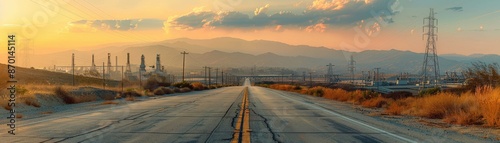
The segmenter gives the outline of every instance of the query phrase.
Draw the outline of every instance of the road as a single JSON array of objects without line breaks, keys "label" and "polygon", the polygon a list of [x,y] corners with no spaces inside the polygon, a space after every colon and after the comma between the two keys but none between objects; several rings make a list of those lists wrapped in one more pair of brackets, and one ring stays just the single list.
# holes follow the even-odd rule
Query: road
[{"label": "road", "polygon": [[[244,89],[248,87],[248,101],[250,133],[250,142],[311,142],[315,143],[322,142],[416,142],[425,141],[426,135],[410,131],[388,123],[379,123],[369,117],[352,113],[343,113],[336,111],[336,106],[328,104],[320,104],[312,99],[260,87],[247,86],[230,87],[207,91],[193,92],[126,104],[110,105],[104,109],[94,110],[75,109],[73,112],[55,113],[51,115],[28,120],[18,123],[17,134],[14,136],[1,132],[0,137],[3,141],[16,142],[149,142],[231,142],[234,138],[236,124],[240,119],[241,106],[244,98]],[[2,126],[0,130],[5,131],[6,127]]]}]

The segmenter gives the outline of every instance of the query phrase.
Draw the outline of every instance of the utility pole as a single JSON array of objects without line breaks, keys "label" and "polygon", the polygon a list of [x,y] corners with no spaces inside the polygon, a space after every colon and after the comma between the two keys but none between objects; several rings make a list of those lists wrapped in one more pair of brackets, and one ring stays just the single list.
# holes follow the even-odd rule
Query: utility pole
[{"label": "utility pole", "polygon": [[180,53],[183,55],[183,65],[182,78],[182,82],[185,82],[185,55],[188,54],[190,54],[184,51]]},{"label": "utility pole", "polygon": [[75,86],[75,56],[73,52],[72,55],[72,85]]},{"label": "utility pole", "polygon": [[123,83],[124,77],[124,68],[125,67],[121,66],[122,70],[121,68],[122,75],[121,86],[122,94],[124,90],[124,81]]},{"label": "utility pole", "polygon": [[312,78],[312,72],[309,72],[310,82],[310,87],[314,86],[313,85]]},{"label": "utility pole", "polygon": [[214,69],[216,70],[215,84],[217,87],[218,81],[218,74],[219,68]]},{"label": "utility pole", "polygon": [[105,77],[105,64],[103,61],[103,67],[102,65],[103,71],[103,89],[105,89],[106,82]]},{"label": "utility pole", "polygon": [[208,85],[210,88],[211,84],[211,72],[212,68],[210,67],[208,67]]},{"label": "utility pole", "polygon": [[224,71],[222,70],[221,75],[222,79],[221,77],[221,85],[224,86]]},{"label": "utility pole", "polygon": [[116,73],[118,70],[118,56],[115,56],[116,59],[115,63],[116,61],[115,66],[116,64],[115,69]]},{"label": "utility pole", "polygon": [[207,78],[207,69],[210,67],[205,66],[203,67],[205,71],[204,75],[205,73],[204,80],[205,82],[203,83],[207,84],[208,83]]},{"label": "utility pole", "polygon": [[377,85],[377,90],[379,91],[380,82],[379,79],[379,69],[381,68],[375,68],[376,70],[376,77],[375,75],[376,79],[375,82]]}]

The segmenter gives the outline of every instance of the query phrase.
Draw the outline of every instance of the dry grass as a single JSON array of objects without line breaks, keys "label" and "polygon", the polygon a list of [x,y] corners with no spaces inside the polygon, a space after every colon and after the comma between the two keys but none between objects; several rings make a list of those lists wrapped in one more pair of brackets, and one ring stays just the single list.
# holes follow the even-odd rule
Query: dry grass
[{"label": "dry grass", "polygon": [[351,95],[352,94],[342,89],[328,89],[326,90],[325,91],[325,95],[323,97],[327,99],[335,100],[344,102],[349,100],[349,99]]},{"label": "dry grass", "polygon": [[120,103],[109,100],[104,101],[102,104],[105,105],[112,105],[110,104],[115,105]]},{"label": "dry grass", "polygon": [[449,93],[443,92],[432,95],[416,98],[405,95],[396,95],[384,96],[371,92],[358,90],[354,91],[346,91],[342,89],[332,89],[323,87],[305,88],[298,89],[291,85],[283,85],[275,84],[268,87],[279,90],[289,91],[321,97],[328,99],[357,104],[369,108],[386,108],[384,113],[391,115],[404,115],[417,116],[435,119],[443,119],[443,121],[450,123],[464,125],[482,125],[490,127],[500,127],[500,88],[485,87],[476,89],[474,93],[469,92],[458,95],[453,93]]},{"label": "dry grass", "polygon": [[416,99],[412,97],[407,98],[398,100],[397,100],[393,102],[388,106],[384,112],[387,114],[392,115],[400,115],[404,114],[404,110],[405,112],[409,107]]},{"label": "dry grass", "polygon": [[481,106],[480,107],[481,113],[485,121],[485,125],[488,126],[496,127],[500,127],[500,88],[497,88],[493,89],[489,87],[486,87],[480,90],[476,90],[476,95]]},{"label": "dry grass", "polygon": [[387,107],[389,103],[395,102],[394,101],[394,100],[382,97],[383,96],[377,96],[379,97],[369,99],[362,102],[361,104],[363,107],[370,108],[378,108]]}]

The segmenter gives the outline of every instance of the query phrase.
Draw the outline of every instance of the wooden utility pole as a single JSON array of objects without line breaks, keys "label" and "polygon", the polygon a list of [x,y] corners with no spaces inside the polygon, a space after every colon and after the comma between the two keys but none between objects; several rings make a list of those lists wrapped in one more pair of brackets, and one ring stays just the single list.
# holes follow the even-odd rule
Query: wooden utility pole
[{"label": "wooden utility pole", "polygon": [[184,51],[180,53],[183,54],[183,65],[182,78],[182,82],[185,82],[185,55],[188,54],[190,54]]}]

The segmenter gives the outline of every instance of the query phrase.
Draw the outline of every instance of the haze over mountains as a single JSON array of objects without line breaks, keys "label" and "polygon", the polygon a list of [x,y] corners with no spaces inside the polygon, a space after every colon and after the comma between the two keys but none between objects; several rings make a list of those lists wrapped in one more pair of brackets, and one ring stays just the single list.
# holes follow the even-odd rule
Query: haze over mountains
[{"label": "haze over mountains", "polygon": [[[204,66],[220,67],[224,68],[233,67],[274,67],[297,68],[309,68],[322,71],[328,63],[335,64],[335,71],[341,73],[347,73],[347,66],[350,55],[353,55],[356,62],[357,72],[369,70],[378,67],[383,71],[387,73],[395,73],[404,72],[417,73],[421,68],[424,54],[407,51],[391,50],[381,51],[371,50],[359,52],[353,52],[331,49],[324,47],[314,47],[303,45],[290,45],[278,42],[261,40],[249,41],[233,38],[220,38],[199,40],[184,38],[158,42],[125,46],[112,46],[104,48],[87,51],[77,51],[73,50],[49,54],[31,56],[30,60],[32,66],[36,68],[58,66],[67,66],[71,65],[71,54],[75,52],[75,60],[76,66],[91,66],[91,55],[95,53],[95,62],[97,66],[102,66],[103,62],[107,63],[107,53],[111,53],[111,60],[113,65],[116,65],[115,56],[118,56],[118,65],[125,65],[126,61],[126,53],[130,53],[132,65],[139,65],[142,53],[146,56],[146,64],[149,66],[154,65],[156,54],[160,54],[162,64],[169,70],[176,70],[182,68],[182,56],[179,52],[186,51],[190,53],[186,57],[186,69],[200,69]],[[466,56],[460,55],[448,54],[446,55],[440,55],[439,61],[442,72],[449,71],[459,71],[472,62],[478,61],[482,61],[490,63],[500,61],[500,55],[476,55]]]}]

